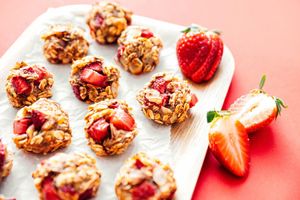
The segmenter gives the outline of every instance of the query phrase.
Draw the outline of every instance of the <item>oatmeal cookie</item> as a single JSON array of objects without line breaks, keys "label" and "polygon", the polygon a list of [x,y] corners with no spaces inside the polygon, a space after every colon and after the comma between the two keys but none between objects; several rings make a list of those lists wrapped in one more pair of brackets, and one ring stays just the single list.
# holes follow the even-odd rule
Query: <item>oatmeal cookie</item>
[{"label": "oatmeal cookie", "polygon": [[167,165],[164,164],[159,160],[148,156],[144,153],[139,153],[128,159],[120,170],[119,174],[117,176],[115,186],[115,191],[117,196],[119,200],[169,200],[173,199],[177,188],[172,169]]},{"label": "oatmeal cookie", "polygon": [[101,178],[101,174],[100,170],[96,167],[96,160],[92,157],[86,154],[82,153],[67,154],[63,153],[59,153],[41,162],[31,176],[33,177],[35,186],[39,192],[40,200],[84,200],[89,199],[95,196],[98,190],[100,183]]},{"label": "oatmeal cookie", "polygon": [[95,153],[100,156],[105,156],[109,155],[120,154],[124,152],[128,147],[131,143],[137,134],[137,130],[135,121],[131,113],[131,109],[125,101],[119,100],[106,100],[89,106],[89,111],[85,117],[86,124],[85,129],[86,136],[88,140],[88,144]]},{"label": "oatmeal cookie", "polygon": [[188,112],[190,108],[194,106],[197,102],[197,98],[195,94],[192,94],[188,85],[187,82],[180,79],[172,74],[168,73],[156,73],[152,78],[148,84],[138,93],[137,98],[138,102],[142,105],[142,110],[146,117],[160,124],[168,125],[181,122],[188,118]]},{"label": "oatmeal cookie", "polygon": [[119,47],[118,48],[117,59],[124,68],[126,70],[133,74],[139,74],[152,71],[159,63],[159,56],[161,48],[163,47],[162,42],[158,37],[154,35],[152,31],[147,28],[136,26],[130,26],[123,32],[118,40]]},{"label": "oatmeal cookie", "polygon": [[13,140],[17,147],[24,150],[35,153],[41,153],[46,154],[54,151],[60,148],[64,148],[70,144],[72,135],[71,134],[71,130],[69,124],[69,118],[67,113],[63,111],[60,105],[54,101],[48,99],[42,98],[30,106],[25,107],[19,110],[13,124],[14,135]]},{"label": "oatmeal cookie", "polygon": [[88,56],[76,61],[72,65],[71,75],[69,81],[72,87],[73,91],[75,95],[78,99],[87,103],[99,102],[105,99],[109,99],[116,98],[118,93],[119,82],[120,74],[118,69],[112,66],[104,65],[104,60],[102,57],[92,56]]},{"label": "oatmeal cookie", "polygon": [[119,4],[111,2],[101,1],[101,2],[94,4],[91,10],[88,15],[86,23],[89,27],[91,36],[99,43],[102,44],[111,43],[115,43],[123,31],[127,26],[131,24],[131,20],[132,12],[120,6]]},{"label": "oatmeal cookie", "polygon": [[13,161],[12,154],[9,152],[8,151],[6,146],[2,141],[0,138],[0,181],[4,178],[8,176],[10,173],[11,169],[13,165]]},{"label": "oatmeal cookie", "polygon": [[14,107],[19,108],[30,105],[36,101],[41,98],[48,98],[52,96],[52,92],[51,90],[54,82],[52,73],[49,72],[44,66],[35,64],[33,65],[29,65],[24,62],[18,63],[11,69],[6,82],[6,87],[5,85],[7,95],[10,102]]},{"label": "oatmeal cookie", "polygon": [[44,55],[49,62],[55,64],[65,64],[72,63],[73,60],[79,59],[87,55],[88,51],[89,45],[88,41],[84,37],[83,30],[70,24],[66,25],[61,25],[57,25],[51,26],[49,31],[42,35],[42,38],[45,42],[43,47]]}]

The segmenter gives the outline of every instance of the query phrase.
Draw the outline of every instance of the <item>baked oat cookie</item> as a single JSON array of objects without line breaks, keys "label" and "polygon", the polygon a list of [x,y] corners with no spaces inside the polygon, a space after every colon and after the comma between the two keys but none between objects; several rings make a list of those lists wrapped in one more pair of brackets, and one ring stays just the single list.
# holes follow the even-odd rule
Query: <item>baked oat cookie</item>
[{"label": "baked oat cookie", "polygon": [[38,165],[36,169],[32,174],[34,181],[35,186],[39,193],[40,200],[84,200],[89,199],[95,196],[98,190],[100,183],[101,178],[101,174],[100,170],[96,167],[96,161],[93,157],[83,153],[77,153],[71,154],[59,153],[43,161]]},{"label": "baked oat cookie", "polygon": [[181,122],[188,118],[188,113],[189,109],[195,105],[198,101],[196,95],[191,93],[190,89],[186,81],[182,80],[170,73],[158,73],[154,75],[153,74],[152,78],[138,94],[137,97],[138,102],[142,105],[142,110],[146,117],[160,124],[168,125]]},{"label": "baked oat cookie", "polygon": [[120,170],[119,174],[117,176],[115,186],[115,191],[117,196],[119,200],[169,200],[173,199],[177,188],[175,179],[173,175],[173,172],[169,165],[164,164],[159,160],[148,156],[144,153],[138,153],[132,157],[127,160]]},{"label": "baked oat cookie", "polygon": [[69,82],[71,84],[73,91],[75,95],[78,99],[87,103],[99,102],[105,99],[109,99],[116,98],[118,93],[119,82],[120,74],[118,69],[112,66],[104,65],[104,60],[102,57],[92,56],[88,56],[76,61],[72,64],[72,68]]},{"label": "baked oat cookie", "polygon": [[42,34],[42,38],[45,42],[43,48],[44,54],[46,58],[50,63],[57,64],[65,64],[72,63],[73,60],[79,59],[87,55],[88,51],[89,45],[88,41],[84,38],[84,34],[83,30],[70,24],[64,25],[59,24],[59,25],[50,26],[50,30],[43,35]]},{"label": "baked oat cookie", "polygon": [[19,108],[30,105],[36,101],[41,98],[48,98],[52,96],[52,92],[51,90],[54,82],[52,73],[49,72],[44,66],[35,64],[33,65],[29,65],[25,62],[18,63],[11,69],[6,82],[6,91],[8,98],[10,102],[14,107]]},{"label": "baked oat cookie", "polygon": [[111,43],[115,43],[123,31],[127,26],[131,24],[131,20],[132,12],[120,6],[119,4],[112,2],[101,1],[101,2],[94,4],[92,8],[87,17],[86,23],[89,27],[91,36],[99,43],[102,44]]},{"label": "baked oat cookie", "polygon": [[117,58],[120,63],[124,68],[126,70],[133,74],[139,74],[152,71],[159,63],[159,57],[160,51],[163,46],[161,40],[156,36],[147,28],[136,26],[130,26],[123,32],[118,40],[119,47],[118,50]]},{"label": "baked oat cookie", "polygon": [[125,101],[119,100],[107,100],[91,105],[88,109],[89,111],[85,117],[86,124],[85,129],[86,136],[88,140],[88,144],[95,153],[99,156],[105,156],[109,155],[120,154],[124,152],[128,147],[131,143],[137,134],[137,130],[135,121],[131,113],[131,109]]},{"label": "baked oat cookie", "polygon": [[67,113],[63,111],[60,105],[54,101],[48,99],[42,98],[30,106],[25,107],[19,110],[13,124],[14,135],[13,140],[17,147],[24,150],[35,153],[39,153],[46,154],[54,151],[60,148],[64,148],[70,144],[72,135],[71,130],[69,124],[69,118]]},{"label": "baked oat cookie", "polygon": [[7,146],[3,143],[1,139],[0,140],[0,181],[4,178],[8,176],[10,173],[11,169],[13,165],[13,161],[12,154],[7,150]]}]

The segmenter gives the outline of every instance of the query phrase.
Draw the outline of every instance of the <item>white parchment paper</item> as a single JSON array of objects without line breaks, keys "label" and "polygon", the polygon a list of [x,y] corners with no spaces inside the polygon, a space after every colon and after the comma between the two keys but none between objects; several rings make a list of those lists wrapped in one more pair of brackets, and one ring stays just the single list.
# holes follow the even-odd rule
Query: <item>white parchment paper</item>
[{"label": "white parchment paper", "polygon": [[[43,43],[40,38],[41,34],[47,30],[49,25],[60,23],[72,23],[85,29],[86,31],[86,38],[90,41],[89,55],[100,55],[104,57],[107,64],[117,65],[114,61],[114,57],[117,51],[117,46],[113,45],[100,45],[93,41],[89,35],[87,27],[85,23],[85,15],[91,7],[86,5],[78,5],[53,9],[49,9],[46,13],[41,16],[27,29],[2,58],[0,62],[1,71],[0,76],[0,136],[14,154],[14,165],[11,174],[0,184],[0,194],[7,196],[15,197],[19,200],[31,200],[38,199],[38,195],[33,183],[31,175],[40,161],[55,154],[56,152],[46,156],[43,156],[25,152],[16,148],[11,138],[13,137],[12,128],[12,123],[17,111],[8,102],[5,92],[5,82],[10,66],[12,66],[18,61],[24,61],[31,64],[38,63],[44,64],[54,75],[53,99],[60,103],[63,109],[68,112],[73,133],[72,142],[70,146],[65,149],[58,151],[68,153],[78,151],[84,152],[96,156],[87,145],[87,141],[83,131],[84,123],[83,119],[87,111],[88,105],[77,100],[73,94],[68,81],[70,70],[70,65],[54,65],[47,62],[44,57],[42,51],[42,47]],[[166,162],[172,162],[170,154],[169,144],[170,140],[170,127],[158,125],[145,118],[135,97],[137,93],[150,78],[155,73],[162,71],[171,71],[175,72],[178,70],[175,52],[175,46],[179,32],[181,27],[162,22],[152,20],[142,17],[134,16],[133,21],[133,25],[142,25],[151,28],[163,41],[164,47],[161,53],[161,61],[159,65],[153,72],[138,76],[132,75],[125,71],[119,66],[121,73],[120,85],[118,98],[126,100],[133,109],[134,114],[138,128],[139,134],[126,152],[120,156],[102,157],[97,157],[97,164],[102,172],[101,184],[96,199],[100,199],[107,200],[116,199],[114,191],[114,184],[115,176],[123,162],[130,156],[140,151],[144,151],[151,155],[159,158]]]}]

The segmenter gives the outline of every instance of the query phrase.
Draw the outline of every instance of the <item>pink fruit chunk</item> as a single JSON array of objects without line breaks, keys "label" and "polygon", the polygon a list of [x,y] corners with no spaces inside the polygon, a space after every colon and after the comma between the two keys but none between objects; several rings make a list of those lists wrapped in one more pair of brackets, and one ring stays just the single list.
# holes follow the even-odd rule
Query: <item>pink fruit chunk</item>
[{"label": "pink fruit chunk", "polygon": [[89,199],[93,197],[93,189],[91,188],[89,189],[88,189],[83,193],[79,196],[79,200],[85,200]]},{"label": "pink fruit chunk", "polygon": [[32,115],[31,118],[33,123],[36,130],[40,130],[42,126],[45,122],[46,120],[45,116],[42,112],[35,110],[33,110],[31,114]]},{"label": "pink fruit chunk", "polygon": [[18,76],[14,77],[13,77],[11,81],[12,85],[13,86],[15,90],[18,95],[29,95],[31,91],[31,85],[27,82],[25,78]]},{"label": "pink fruit chunk", "polygon": [[94,62],[85,67],[86,68],[91,69],[99,73],[102,71],[102,63],[98,62]]},{"label": "pink fruit chunk", "polygon": [[153,33],[150,31],[146,29],[143,29],[141,33],[141,37],[148,38],[149,38],[153,37]]},{"label": "pink fruit chunk", "polygon": [[99,73],[91,69],[86,68],[81,72],[80,77],[80,79],[85,82],[93,85],[101,87],[105,87],[107,84],[107,76],[102,75]]},{"label": "pink fruit chunk", "polygon": [[109,123],[107,122],[102,118],[103,119],[100,119],[95,122],[89,127],[88,131],[87,131],[90,136],[91,137],[95,140],[94,141],[99,143],[105,138],[109,135]]},{"label": "pink fruit chunk", "polygon": [[19,119],[14,121],[13,126],[14,134],[25,134],[27,129],[28,129],[28,128],[32,123],[32,119],[30,118],[22,118],[24,119]]},{"label": "pink fruit chunk", "polygon": [[79,100],[83,100],[80,95],[80,92],[79,85],[72,85],[72,89],[75,95]]},{"label": "pink fruit chunk", "polygon": [[144,181],[143,183],[136,187],[132,189],[132,196],[133,200],[146,200],[151,197],[155,195],[156,190],[156,186],[153,184],[147,181]]},{"label": "pink fruit chunk", "polygon": [[5,161],[5,145],[3,144],[1,138],[0,141],[0,170],[1,172],[4,165]]},{"label": "pink fruit chunk", "polygon": [[94,23],[95,27],[101,27],[102,23],[103,25],[104,19],[101,15],[102,14],[97,14],[94,19]]},{"label": "pink fruit chunk", "polygon": [[115,114],[111,117],[110,121],[117,129],[121,129],[127,131],[132,131],[134,129],[135,121],[131,115],[130,115],[122,109],[121,108],[117,108]]},{"label": "pink fruit chunk", "polygon": [[196,95],[195,94],[191,94],[191,100],[189,106],[190,104],[190,108],[194,107],[198,101],[198,99]]},{"label": "pink fruit chunk", "polygon": [[162,77],[160,77],[156,79],[152,84],[151,88],[156,90],[160,92],[161,94],[166,92],[167,86],[169,82],[165,81]]},{"label": "pink fruit chunk", "polygon": [[42,195],[44,200],[61,200],[58,195],[54,185],[53,183],[53,179],[51,177],[47,177],[42,183]]},{"label": "pink fruit chunk", "polygon": [[135,167],[136,165],[137,169],[140,169],[145,166],[144,163],[142,163],[138,158],[135,163]]}]

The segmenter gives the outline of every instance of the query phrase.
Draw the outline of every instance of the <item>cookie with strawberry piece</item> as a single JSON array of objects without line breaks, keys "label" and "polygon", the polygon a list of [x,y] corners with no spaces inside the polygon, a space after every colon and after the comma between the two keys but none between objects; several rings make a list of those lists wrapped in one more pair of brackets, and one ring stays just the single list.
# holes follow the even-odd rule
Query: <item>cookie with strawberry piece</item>
[{"label": "cookie with strawberry piece", "polygon": [[59,153],[45,160],[44,160],[38,165],[36,169],[32,174],[34,181],[35,186],[39,193],[39,200],[86,200],[95,197],[99,187],[101,179],[101,171],[97,167],[95,158],[86,154],[82,153],[64,154],[66,153]]},{"label": "cookie with strawberry piece", "polygon": [[44,66],[36,64],[30,65],[24,62],[17,63],[12,69],[11,69],[6,81],[6,87],[5,85],[7,96],[13,107],[19,108],[30,105],[36,101],[41,98],[48,98],[52,96],[52,87],[54,82],[52,73],[49,72]]},{"label": "cookie with strawberry piece", "polygon": [[6,144],[3,143],[1,139],[0,140],[0,181],[4,178],[8,176],[9,175],[13,165],[13,162],[12,153],[7,150],[7,148]]},{"label": "cookie with strawberry piece", "polygon": [[266,92],[263,89],[264,84],[267,76],[263,76],[260,83],[259,88],[251,90],[248,94],[244,95],[239,98],[229,107],[229,111],[233,113],[236,119],[238,119],[244,126],[249,133],[260,129],[269,125],[273,121],[274,121],[281,112],[282,108],[286,108],[287,107],[284,102],[280,98],[270,95]]},{"label": "cookie with strawberry piece", "polygon": [[112,66],[106,65],[104,63],[104,58],[97,56],[87,56],[83,58],[74,62],[71,67],[72,67],[69,81],[71,85],[73,91],[75,95],[78,99],[87,103],[99,102],[105,99],[112,99],[117,97],[118,91],[120,74],[118,69]]},{"label": "cookie with strawberry piece", "polygon": [[230,112],[224,111],[216,112],[218,111],[211,111],[207,113],[207,120],[210,124],[209,137],[209,147],[211,151],[217,160],[227,169],[232,173],[237,176],[243,177],[247,175],[249,170],[249,164],[250,160],[249,153],[249,140],[248,135],[245,128],[240,121],[236,120]]},{"label": "cookie with strawberry piece", "polygon": [[189,109],[196,105],[198,100],[195,94],[192,93],[186,81],[184,81],[170,73],[158,73],[153,75],[150,81],[145,86],[142,90],[140,90],[137,96],[137,101],[141,104],[142,110],[146,117],[152,120],[157,123],[162,124],[168,125],[181,122],[188,118],[188,113]]},{"label": "cookie with strawberry piece", "polygon": [[89,45],[88,41],[84,38],[84,32],[81,28],[74,26],[70,24],[58,24],[50,27],[48,31],[41,36],[44,41],[43,51],[44,55],[49,62],[55,64],[68,64],[87,55],[88,51]]},{"label": "cookie with strawberry piece", "polygon": [[101,1],[101,2],[94,4],[92,8],[88,14],[86,22],[90,30],[90,33],[93,39],[95,39],[98,43],[102,44],[106,44],[115,43],[127,26],[131,24],[131,20],[132,12],[124,8],[118,4],[114,2]]},{"label": "cookie with strawberry piece", "polygon": [[115,186],[115,190],[118,200],[152,200],[157,199],[166,200],[170,200],[174,199],[175,193],[177,189],[176,182],[174,177],[173,172],[169,165],[163,164],[159,159],[153,158],[149,156],[141,152],[128,159],[125,163],[121,168],[117,176]]},{"label": "cookie with strawberry piece", "polygon": [[221,61],[223,53],[223,42],[218,31],[211,31],[201,27],[193,26],[189,27],[183,31],[182,30],[183,34],[179,40],[178,40],[176,49],[178,62],[182,72],[185,76],[191,80],[196,83],[200,83],[211,79],[215,73]]},{"label": "cookie with strawberry piece", "polygon": [[71,130],[69,124],[69,118],[67,113],[63,110],[59,104],[52,100],[42,98],[30,106],[27,106],[19,110],[17,114],[13,123],[13,131],[14,135],[13,140],[17,147],[26,151],[36,153],[46,154],[68,146],[71,142],[71,136],[72,138]]},{"label": "cookie with strawberry piece", "polygon": [[85,130],[86,137],[88,140],[88,144],[95,153],[99,156],[105,156],[123,153],[128,147],[130,145],[137,134],[137,129],[135,121],[130,108],[125,101],[119,100],[106,100],[89,106],[87,115],[85,117],[85,123],[86,121]]},{"label": "cookie with strawberry piece", "polygon": [[123,66],[125,70],[133,74],[139,74],[149,72],[153,70],[157,66],[159,62],[159,57],[160,51],[163,46],[162,42],[159,37],[158,37],[149,29],[144,27],[136,26],[130,26],[124,31],[118,40],[119,45],[116,60]]}]

